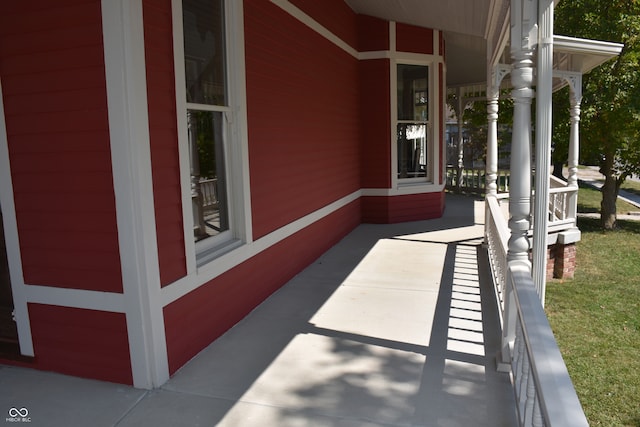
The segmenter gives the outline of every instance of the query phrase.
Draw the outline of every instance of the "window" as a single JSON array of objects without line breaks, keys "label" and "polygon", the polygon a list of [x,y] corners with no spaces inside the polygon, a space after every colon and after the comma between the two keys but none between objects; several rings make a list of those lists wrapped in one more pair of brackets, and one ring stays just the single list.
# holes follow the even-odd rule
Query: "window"
[{"label": "window", "polygon": [[[176,37],[176,63],[180,63],[184,71],[176,72],[179,122],[183,123],[181,133],[181,155],[188,159],[188,178],[189,186],[184,190],[190,193],[190,200],[182,199],[191,207],[185,207],[185,223],[190,223],[186,232],[192,235],[198,266],[213,258],[219,249],[228,247],[228,243],[242,239],[246,222],[243,217],[245,199],[243,193],[243,146],[241,124],[234,123],[234,116],[243,112],[237,106],[241,91],[237,89],[244,81],[243,50],[229,48],[239,42],[230,28],[241,25],[225,25],[233,14],[225,7],[233,3],[223,0],[181,0],[182,33]],[[182,165],[186,169],[186,159]]]},{"label": "window", "polygon": [[428,164],[429,158],[429,67],[420,65],[397,64],[397,177],[405,182],[420,181],[427,181],[430,177]]}]

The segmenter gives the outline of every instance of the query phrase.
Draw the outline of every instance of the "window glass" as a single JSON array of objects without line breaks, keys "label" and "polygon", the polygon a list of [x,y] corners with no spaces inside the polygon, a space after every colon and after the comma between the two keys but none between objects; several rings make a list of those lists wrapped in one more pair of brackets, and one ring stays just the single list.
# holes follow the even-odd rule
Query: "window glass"
[{"label": "window glass", "polygon": [[224,0],[183,0],[183,17],[185,68],[187,102],[211,105],[227,105],[225,50]]},{"label": "window glass", "polygon": [[398,120],[421,121],[428,121],[428,67],[426,66],[399,64],[397,67],[397,98]]},{"label": "window glass", "polygon": [[425,124],[418,124],[398,123],[397,127],[398,147],[398,178],[421,178],[427,176],[426,166],[427,166],[427,142],[426,134],[427,128]]},{"label": "window glass", "polygon": [[191,174],[191,189],[194,225],[194,239],[198,241],[221,234],[229,229],[229,222],[224,148],[223,139],[223,113],[208,111],[188,110],[187,115],[188,124]]},{"label": "window glass", "polygon": [[398,64],[397,69],[397,174],[400,179],[420,178],[424,179],[428,177],[427,169],[428,151],[428,142],[429,98],[429,91],[428,82],[429,70],[427,66],[416,65]]}]

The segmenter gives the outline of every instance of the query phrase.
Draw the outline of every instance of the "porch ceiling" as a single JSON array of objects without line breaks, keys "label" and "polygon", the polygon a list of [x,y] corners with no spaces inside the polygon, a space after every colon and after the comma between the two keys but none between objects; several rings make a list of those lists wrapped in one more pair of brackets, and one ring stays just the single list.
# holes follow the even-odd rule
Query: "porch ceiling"
[{"label": "porch ceiling", "polygon": [[400,22],[444,31],[447,53],[447,78],[448,84],[453,86],[483,82],[486,82],[487,46],[487,39],[493,30],[492,26],[493,16],[502,6],[505,0],[345,0],[348,5],[357,13],[373,16],[388,20]]}]

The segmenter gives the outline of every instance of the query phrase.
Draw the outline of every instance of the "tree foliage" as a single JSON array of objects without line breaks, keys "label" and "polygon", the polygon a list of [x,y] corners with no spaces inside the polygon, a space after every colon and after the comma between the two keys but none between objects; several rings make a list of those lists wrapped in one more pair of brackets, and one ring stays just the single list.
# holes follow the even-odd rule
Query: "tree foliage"
[{"label": "tree foliage", "polygon": [[[555,34],[623,43],[624,47],[618,57],[593,70],[583,78],[583,97],[581,107],[581,151],[583,158],[597,163],[605,178],[601,214],[604,229],[614,228],[616,224],[616,211],[615,204],[620,186],[631,174],[640,174],[640,0],[566,0],[559,3],[555,11]],[[567,119],[556,116],[554,133],[563,134],[561,126],[566,126]],[[554,140],[560,155],[563,142]],[[554,114],[566,114],[566,109],[558,108]]]}]

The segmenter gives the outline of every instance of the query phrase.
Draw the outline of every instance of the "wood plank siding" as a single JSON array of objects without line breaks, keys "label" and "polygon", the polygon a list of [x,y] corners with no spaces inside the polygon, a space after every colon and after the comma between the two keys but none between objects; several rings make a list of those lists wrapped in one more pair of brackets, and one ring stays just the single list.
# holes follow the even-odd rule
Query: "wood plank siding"
[{"label": "wood plank siding", "polygon": [[254,240],[259,238],[360,188],[358,60],[270,2],[253,0],[245,2],[245,34],[250,175]]},{"label": "wood plank siding", "polygon": [[100,0],[64,0],[53,2],[42,0],[30,2],[1,2],[0,9],[0,69],[17,220],[25,283],[38,285],[115,292],[122,292],[108,125]]},{"label": "wood plank siding", "polygon": [[393,223],[431,219],[438,218],[443,215],[445,198],[443,192],[433,192],[390,197],[374,196],[367,196],[363,197],[361,202],[363,207],[363,222],[368,223]]},{"label": "wood plank siding", "polygon": [[171,0],[144,0],[143,5],[147,88],[150,142],[157,240],[161,285],[165,286],[186,275],[186,262],[179,166],[175,86],[172,26]]},{"label": "wood plank siding", "polygon": [[132,378],[126,322],[124,314],[38,304],[29,304],[29,310],[36,357],[35,368],[46,370],[53,370],[66,374],[128,384],[132,384]]},{"label": "wood plank siding", "polygon": [[389,28],[389,22],[378,18],[364,15],[357,15],[358,35],[358,49],[360,52],[373,51],[386,51],[390,49]]},{"label": "wood plank siding", "polygon": [[406,24],[398,23],[396,25],[396,49],[399,51],[426,54],[434,54],[433,43],[434,31],[431,29],[424,28]]},{"label": "wood plank siding", "polygon": [[357,23],[358,15],[354,14],[353,10],[342,0],[325,0],[321,1],[313,0],[290,0],[290,2],[300,9],[356,50],[358,47],[359,37]]},{"label": "wood plank siding", "polygon": [[374,59],[370,60],[360,61],[360,107],[361,145],[361,187],[366,188],[391,188],[391,145],[389,140],[391,127],[390,96],[389,82],[390,76],[390,59]]}]

